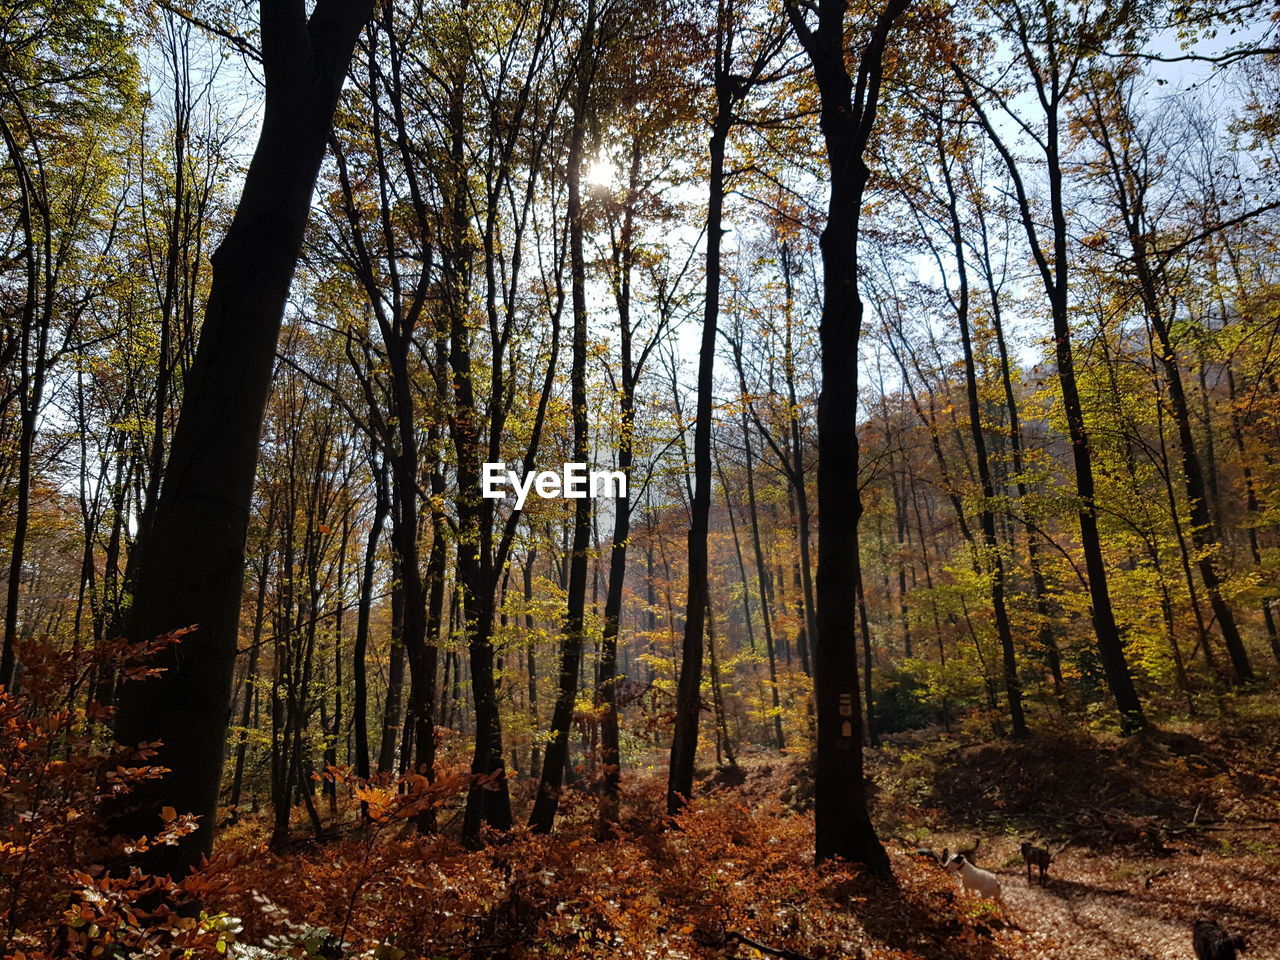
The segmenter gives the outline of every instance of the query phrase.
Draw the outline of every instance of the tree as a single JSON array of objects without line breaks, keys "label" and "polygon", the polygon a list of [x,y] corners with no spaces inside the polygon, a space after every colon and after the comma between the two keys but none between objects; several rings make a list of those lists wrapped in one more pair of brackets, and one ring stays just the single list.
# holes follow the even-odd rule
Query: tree
[{"label": "tree", "polygon": [[[582,186],[583,161],[589,127],[594,122],[593,88],[609,33],[605,22],[610,12],[607,6],[602,10],[595,0],[587,0],[573,71],[572,117],[567,163],[567,208],[572,312],[573,318],[570,382],[573,462],[584,463],[588,461],[589,417],[587,406],[587,303]],[[529,824],[535,832],[550,832],[556,813],[568,749],[570,729],[577,694],[583,646],[587,572],[592,525],[591,499],[579,498],[573,512],[571,553],[568,559],[568,593],[562,635],[559,680],[540,782]]]},{"label": "tree", "polygon": [[819,554],[816,581],[817,635],[814,639],[814,682],[818,724],[815,775],[816,860],[842,858],[864,864],[877,873],[889,873],[889,860],[875,833],[867,811],[861,750],[856,633],[857,602],[854,587],[859,567],[858,523],[863,509],[858,488],[859,449],[856,429],[858,350],[864,308],[858,291],[858,233],[863,198],[870,172],[864,157],[877,117],[888,37],[910,0],[891,0],[877,15],[853,77],[849,73],[846,40],[847,0],[818,0],[816,25],[811,25],[802,6],[787,0],[786,12],[806,52],[821,101],[820,122],[831,179],[826,224],[822,233],[823,299],[820,332],[822,384],[818,405],[818,476]]},{"label": "tree", "polygon": [[95,298],[94,261],[106,254],[117,232],[102,216],[103,187],[112,176],[110,143],[135,102],[137,62],[128,46],[129,32],[96,0],[54,5],[38,0],[25,0],[6,6],[0,31],[4,80],[0,93],[0,147],[5,161],[0,188],[14,227],[0,252],[0,276],[5,296],[0,318],[0,418],[14,408],[17,421],[14,520],[7,567],[3,637],[0,649],[0,687],[14,687],[22,589],[30,524],[37,438],[47,398],[47,388],[58,364],[78,342],[77,324]]},{"label": "tree", "polygon": [[1021,169],[1021,163],[983,104],[989,98],[1016,119],[1008,95],[982,84],[957,62],[951,63],[976,117],[1005,163],[1015,193],[1017,208],[1052,314],[1058,379],[1072,447],[1081,545],[1084,554],[1097,647],[1124,729],[1134,731],[1146,723],[1112,605],[1097,518],[1093,455],[1077,382],[1070,313],[1070,260],[1063,149],[1064,105],[1084,65],[1090,38],[1106,35],[1124,21],[1122,10],[1105,11],[1094,19],[1085,8],[1060,9],[1045,0],[1008,0],[996,9],[1002,33],[1016,49],[1019,62],[1025,67],[1043,117],[1043,128],[1038,131],[1018,117],[1014,122],[1031,137],[1044,158],[1051,221],[1044,240]]},{"label": "tree", "polygon": [[1154,351],[1160,362],[1168,392],[1169,408],[1177,433],[1184,491],[1188,506],[1197,567],[1230,658],[1237,683],[1252,680],[1254,675],[1231,605],[1225,596],[1219,570],[1221,547],[1210,513],[1208,484],[1192,425],[1192,415],[1182,372],[1180,354],[1172,333],[1167,278],[1169,257],[1154,248],[1154,239],[1160,232],[1163,208],[1154,194],[1161,171],[1161,145],[1151,127],[1145,127],[1133,116],[1132,97],[1134,92],[1132,77],[1097,74],[1085,97],[1089,110],[1084,123],[1099,153],[1096,165],[1108,192],[1107,201],[1126,240],[1128,259],[1145,317],[1155,338]]},{"label": "tree", "polygon": [[121,690],[114,734],[121,744],[164,741],[156,760],[171,772],[112,806],[112,828],[121,833],[150,836],[160,827],[165,807],[201,817],[198,828],[175,845],[153,848],[140,858],[151,870],[181,875],[211,850],[238,631],[245,544],[258,444],[284,309],[310,211],[311,196],[328,141],[333,115],[359,31],[373,11],[368,0],[319,0],[308,17],[303,0],[261,0],[260,20],[265,89],[263,124],[234,219],[213,258],[212,282],[201,335],[170,449],[152,528],[141,545],[128,627],[130,638],[150,640],[193,625],[194,631],[147,663],[166,672],[150,684],[126,684]]},{"label": "tree", "polygon": [[697,379],[690,527],[688,536],[689,582],[667,793],[668,813],[674,815],[682,810],[692,792],[700,713],[704,633],[708,614],[708,541],[712,478],[711,442],[713,426],[714,378],[721,283],[721,257],[726,176],[725,158],[729,135],[737,119],[735,111],[756,85],[760,84],[783,38],[781,31],[766,30],[747,51],[743,74],[737,73],[737,44],[745,44],[750,38],[738,0],[719,0],[716,10],[712,72],[715,105],[708,148],[709,171],[706,229],[706,282]]}]

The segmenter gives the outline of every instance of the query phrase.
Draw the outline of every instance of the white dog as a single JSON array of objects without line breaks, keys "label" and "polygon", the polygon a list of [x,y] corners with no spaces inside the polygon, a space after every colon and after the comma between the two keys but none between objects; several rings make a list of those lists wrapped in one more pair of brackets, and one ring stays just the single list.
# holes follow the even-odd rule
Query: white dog
[{"label": "white dog", "polygon": [[950,872],[959,872],[963,891],[967,893],[973,892],[982,897],[994,900],[1003,904],[1001,887],[998,878],[992,873],[981,869],[971,864],[963,855],[957,854],[950,857],[944,867]]}]

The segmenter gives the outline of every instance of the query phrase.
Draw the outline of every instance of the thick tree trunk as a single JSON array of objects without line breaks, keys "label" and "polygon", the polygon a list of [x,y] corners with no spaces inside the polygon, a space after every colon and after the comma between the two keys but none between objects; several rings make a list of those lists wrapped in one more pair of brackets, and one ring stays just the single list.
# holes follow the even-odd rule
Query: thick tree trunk
[{"label": "thick tree trunk", "polygon": [[261,425],[271,381],[280,326],[337,100],[358,32],[373,8],[367,0],[320,0],[308,19],[301,0],[270,0],[261,5],[261,34],[266,86],[263,126],[232,224],[213,258],[212,284],[198,349],[189,375],[154,520],[139,563],[129,627],[130,639],[144,642],[193,624],[196,630],[151,658],[150,665],[167,668],[157,679],[122,687],[114,734],[121,744],[164,741],[156,761],[173,772],[136,790],[112,813],[111,830],[130,835],[156,833],[163,806],[200,816],[200,827],[175,845],[155,847],[137,859],[153,871],[183,874],[211,850],[238,630],[245,542]]},{"label": "thick tree trunk", "polygon": [[863,155],[876,117],[885,43],[894,22],[907,6],[907,0],[892,0],[880,14],[868,44],[863,48],[855,85],[846,68],[845,0],[818,0],[818,28],[810,30],[800,7],[788,2],[788,14],[806,50],[820,94],[822,129],[831,179],[827,221],[820,242],[823,266],[823,304],[819,330],[822,382],[818,406],[818,500],[819,532],[813,672],[818,721],[815,767],[815,859],[841,858],[866,865],[874,873],[889,874],[889,862],[868,815],[864,780],[856,639],[858,563],[858,524],[863,510],[858,489],[859,451],[856,428],[858,352],[863,310],[858,288],[858,234],[862,200],[869,174]]}]

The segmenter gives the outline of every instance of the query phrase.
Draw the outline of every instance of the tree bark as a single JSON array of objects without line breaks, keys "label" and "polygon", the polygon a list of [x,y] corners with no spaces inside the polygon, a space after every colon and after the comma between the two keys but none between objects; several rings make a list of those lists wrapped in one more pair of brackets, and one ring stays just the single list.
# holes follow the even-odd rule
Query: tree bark
[{"label": "tree bark", "polygon": [[[585,497],[576,500],[568,568],[567,604],[562,630],[559,682],[541,778],[528,824],[535,833],[550,833],[557,812],[582,661],[587,574],[592,530],[592,501]],[[595,4],[590,2],[583,31],[568,159],[568,182],[567,215],[569,229],[571,290],[573,325],[570,381],[573,461],[585,464],[589,454],[589,419],[586,390],[587,334],[586,277],[581,189],[582,169],[595,50]]]},{"label": "tree bark", "polygon": [[129,627],[130,638],[141,643],[194,624],[195,631],[150,659],[150,665],[167,669],[158,679],[122,687],[114,734],[121,744],[164,741],[156,761],[173,771],[163,779],[145,784],[112,812],[111,831],[131,835],[156,833],[164,806],[201,817],[198,829],[173,846],[156,846],[136,859],[152,871],[182,875],[211,850],[238,628],[246,532],[263,415],[270,387],[280,326],[335,108],[358,33],[373,9],[368,0],[319,0],[309,18],[302,0],[265,0],[261,5],[261,35],[266,91],[263,126],[232,225],[213,257],[212,284],[200,339],[171,446],[155,517],[139,564]]},{"label": "tree bark", "polygon": [[721,280],[720,264],[724,191],[724,164],[727,139],[732,120],[730,85],[727,70],[720,67],[729,59],[723,26],[717,33],[717,110],[709,143],[706,286],[697,383],[691,521],[688,537],[688,591],[667,792],[667,811],[673,816],[681,812],[692,794],[701,708],[701,688],[708,587],[708,539],[711,492],[711,442],[715,354]]},{"label": "tree bark", "polygon": [[858,349],[864,307],[858,291],[858,234],[862,200],[870,173],[863,157],[877,114],[884,53],[890,30],[910,0],[891,0],[881,12],[857,65],[857,82],[847,73],[846,0],[818,0],[817,28],[810,28],[795,0],[788,0],[786,10],[807,54],[819,92],[821,126],[831,178],[827,222],[822,233],[823,301],[820,328],[822,386],[818,406],[818,499],[819,533],[813,670],[818,721],[815,767],[815,858],[820,862],[838,857],[866,865],[873,873],[890,874],[889,859],[875,832],[867,810],[863,769],[856,638],[859,524],[863,508],[858,488],[859,450],[856,428]]}]

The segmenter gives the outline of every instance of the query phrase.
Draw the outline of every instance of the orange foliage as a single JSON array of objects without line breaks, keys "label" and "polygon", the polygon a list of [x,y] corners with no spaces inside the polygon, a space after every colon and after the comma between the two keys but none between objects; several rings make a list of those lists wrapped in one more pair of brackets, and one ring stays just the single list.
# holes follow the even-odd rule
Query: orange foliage
[{"label": "orange foliage", "polygon": [[109,669],[124,682],[144,682],[150,671],[128,666],[161,646],[181,640],[177,633],[141,647],[115,643],[87,658],[38,641],[24,645],[19,692],[0,691],[0,730],[4,745],[0,758],[0,942],[5,957],[27,960],[56,956],[99,957],[145,955],[162,958],[214,951],[225,937],[218,921],[199,916],[199,899],[226,887],[205,875],[177,884],[123,866],[127,857],[152,845],[172,842],[194,828],[193,817],[174,814],[154,837],[104,838],[99,810],[104,802],[128,793],[137,783],[165,775],[166,769],[147,762],[155,756],[155,743],[124,751],[109,740],[110,711],[95,704],[91,689],[96,678]]},{"label": "orange foliage", "polygon": [[[703,798],[681,817],[678,830],[664,828],[662,784],[655,779],[628,793],[625,808],[633,812],[609,841],[593,837],[597,798],[585,790],[565,793],[560,833],[549,837],[517,831],[473,852],[444,836],[421,836],[407,825],[414,803],[341,837],[282,855],[246,845],[240,849],[239,892],[218,906],[243,919],[243,941],[293,947],[289,955],[407,957],[561,957],[750,956],[752,941],[778,951],[777,956],[964,957],[994,956],[989,915],[962,916],[945,876],[897,857],[898,887],[872,883],[852,867],[813,867],[811,819],[775,804],[748,806],[730,791]],[[375,808],[395,786],[361,789],[359,795]],[[428,791],[442,800],[449,786],[438,784]]]}]

